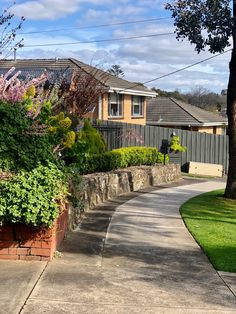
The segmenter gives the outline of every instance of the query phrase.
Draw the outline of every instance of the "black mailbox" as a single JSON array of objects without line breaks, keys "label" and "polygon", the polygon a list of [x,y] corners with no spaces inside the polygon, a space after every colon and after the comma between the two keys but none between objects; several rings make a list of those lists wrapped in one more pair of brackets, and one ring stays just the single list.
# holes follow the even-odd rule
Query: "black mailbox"
[{"label": "black mailbox", "polygon": [[162,139],[162,144],[160,149],[161,153],[165,154],[164,155],[168,154],[169,145],[169,141],[165,139],[163,141]]}]

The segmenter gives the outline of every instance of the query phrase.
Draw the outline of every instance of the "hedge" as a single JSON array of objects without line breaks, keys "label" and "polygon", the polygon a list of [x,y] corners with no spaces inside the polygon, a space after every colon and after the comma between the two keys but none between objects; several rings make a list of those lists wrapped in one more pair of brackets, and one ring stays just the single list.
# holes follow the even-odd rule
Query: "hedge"
[{"label": "hedge", "polygon": [[[79,164],[77,165],[79,169],[81,174],[91,173],[96,172],[101,172],[114,170],[120,168],[125,168],[131,166],[149,165],[153,165],[159,163],[164,163],[164,154],[160,153],[156,148],[150,147],[128,147],[126,148],[115,149],[109,152],[106,152],[102,154],[89,156],[84,164],[81,167]],[[165,160],[168,161],[168,156]]]}]

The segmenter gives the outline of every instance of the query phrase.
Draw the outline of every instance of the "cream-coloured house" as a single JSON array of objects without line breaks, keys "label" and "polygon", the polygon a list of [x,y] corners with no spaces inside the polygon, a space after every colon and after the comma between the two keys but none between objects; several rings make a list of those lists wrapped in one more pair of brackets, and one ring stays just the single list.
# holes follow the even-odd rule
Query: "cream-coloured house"
[{"label": "cream-coloured house", "polygon": [[49,73],[53,73],[55,78],[58,73],[65,75],[70,82],[70,84],[73,84],[73,74],[82,72],[86,75],[93,75],[97,81],[105,86],[105,92],[99,98],[95,104],[91,104],[92,109],[88,116],[95,119],[116,121],[137,124],[146,124],[146,109],[147,99],[149,99],[156,96],[157,94],[146,87],[140,84],[132,82],[119,78],[101,70],[71,58],[65,59],[59,59],[28,59],[6,60],[0,60],[0,74],[6,72],[9,68],[14,67],[22,72],[22,76],[25,77],[28,75],[33,76],[38,76],[45,70]]}]

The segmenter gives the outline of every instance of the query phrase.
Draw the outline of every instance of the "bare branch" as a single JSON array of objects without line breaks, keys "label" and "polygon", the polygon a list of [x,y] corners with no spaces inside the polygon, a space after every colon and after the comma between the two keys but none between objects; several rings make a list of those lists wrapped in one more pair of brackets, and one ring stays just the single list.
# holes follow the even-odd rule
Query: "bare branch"
[{"label": "bare branch", "polygon": [[14,3],[5,9],[0,16],[0,57],[2,56],[4,51],[8,49],[11,44],[14,43],[13,47],[10,51],[15,48],[19,48],[23,46],[23,39],[19,40],[20,41],[15,42],[17,33],[22,27],[22,25],[25,20],[24,16],[21,17],[19,23],[18,21],[18,25],[13,27],[12,24],[14,18],[14,14],[10,12],[11,8],[14,6],[15,2]]},{"label": "bare branch", "polygon": [[103,96],[106,91],[107,93],[107,88],[105,84],[108,78],[108,74],[98,69],[94,69],[90,73],[82,72],[84,71],[74,73],[71,84],[69,84],[65,81],[62,83],[61,90],[62,95],[64,95],[65,104],[66,108],[65,109],[71,113],[76,114],[78,118],[82,118],[94,108],[98,103],[99,96]]}]

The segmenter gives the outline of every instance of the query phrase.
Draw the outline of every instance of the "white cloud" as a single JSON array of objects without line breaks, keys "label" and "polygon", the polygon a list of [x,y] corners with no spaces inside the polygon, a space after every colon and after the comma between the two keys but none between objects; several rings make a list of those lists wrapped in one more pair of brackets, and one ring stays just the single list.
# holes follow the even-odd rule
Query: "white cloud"
[{"label": "white cloud", "polygon": [[47,19],[51,20],[62,17],[75,12],[79,9],[79,4],[77,0],[70,0],[69,6],[67,0],[42,0],[40,1],[25,1],[27,2],[21,4],[15,5],[14,10],[15,15],[18,16],[24,16],[28,19],[41,20]]},{"label": "white cloud", "polygon": [[[32,48],[23,49],[17,53],[19,57],[38,58],[50,58],[57,57],[64,58],[73,57],[87,63],[91,63],[106,68],[113,64],[119,64],[125,73],[126,80],[144,82],[177,70],[181,68],[211,56],[208,51],[197,54],[187,40],[179,42],[175,39],[175,35],[167,36],[140,39],[107,43],[97,43],[74,45]],[[171,90],[179,89],[183,91],[189,91],[192,87],[201,85],[207,89],[219,92],[227,86],[228,74],[228,64],[231,53],[228,53],[179,73],[156,81],[149,84],[150,87],[157,87],[162,89]],[[25,44],[31,44],[69,42],[73,42],[83,40],[90,40],[98,38],[124,37],[169,32],[173,30],[172,26],[168,25],[166,21],[160,22],[156,23],[131,25],[128,30],[123,27],[113,30],[108,33],[103,29],[89,30],[81,30],[66,35],[52,34],[27,35],[25,38]],[[89,11],[93,14],[99,18],[100,11]]]},{"label": "white cloud", "polygon": [[54,20],[75,13],[79,10],[81,4],[85,2],[93,4],[100,4],[105,3],[110,1],[108,0],[87,0],[89,1],[81,0],[41,0],[37,1],[27,1],[20,4],[15,5],[13,10],[16,16],[24,16],[28,19],[37,20]]}]

